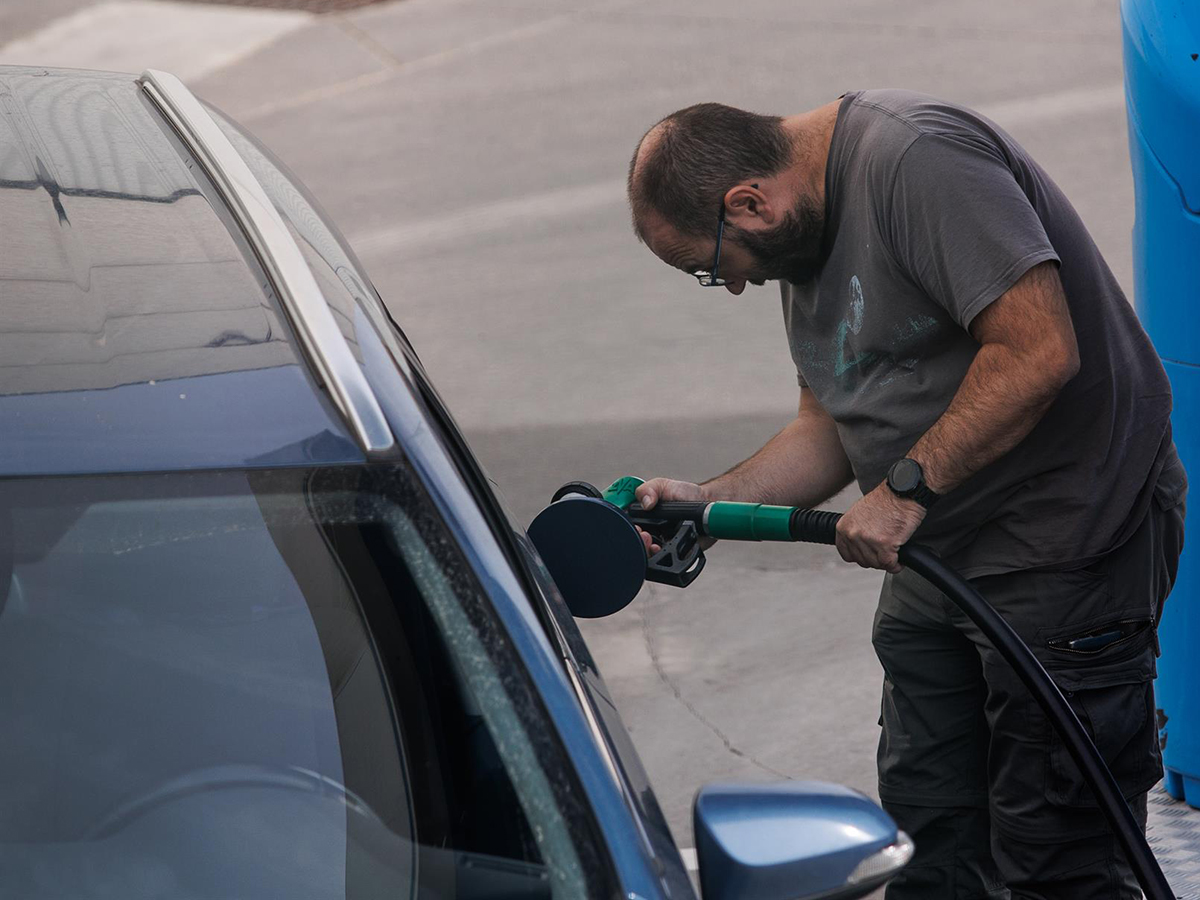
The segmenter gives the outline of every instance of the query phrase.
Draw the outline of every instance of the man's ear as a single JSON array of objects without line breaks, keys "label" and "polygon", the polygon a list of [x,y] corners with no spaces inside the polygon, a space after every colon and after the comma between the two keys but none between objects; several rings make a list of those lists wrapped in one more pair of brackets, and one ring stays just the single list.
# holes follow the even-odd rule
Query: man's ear
[{"label": "man's ear", "polygon": [[753,228],[756,223],[771,225],[775,224],[776,212],[774,206],[757,184],[741,184],[729,190],[724,197],[727,221],[744,227],[748,226]]}]

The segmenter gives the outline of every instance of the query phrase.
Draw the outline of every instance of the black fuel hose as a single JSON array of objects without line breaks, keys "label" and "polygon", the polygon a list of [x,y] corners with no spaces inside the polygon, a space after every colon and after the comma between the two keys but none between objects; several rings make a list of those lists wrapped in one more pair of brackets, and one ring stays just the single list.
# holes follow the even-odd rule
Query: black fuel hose
[{"label": "black fuel hose", "polygon": [[[906,544],[899,549],[899,561],[941,591],[971,619],[1013,668],[1057,731],[1088,784],[1092,789],[1148,900],[1174,900],[1175,896],[1114,778],[1092,741],[1058,688],[1029,648],[992,606],[956,571],[944,563],[934,551],[918,544]],[[793,540],[833,545],[840,513],[798,508],[792,515],[789,525]]]}]

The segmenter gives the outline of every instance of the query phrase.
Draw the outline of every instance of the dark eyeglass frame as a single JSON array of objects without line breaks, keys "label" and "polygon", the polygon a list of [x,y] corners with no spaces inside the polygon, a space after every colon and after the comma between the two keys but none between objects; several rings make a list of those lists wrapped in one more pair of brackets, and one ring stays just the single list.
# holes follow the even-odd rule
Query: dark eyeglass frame
[{"label": "dark eyeglass frame", "polygon": [[727,285],[727,280],[719,277],[718,270],[721,252],[723,232],[725,224],[725,206],[722,198],[722,205],[719,213],[715,255],[711,270],[707,271],[701,270],[692,273],[702,287],[720,287]]}]

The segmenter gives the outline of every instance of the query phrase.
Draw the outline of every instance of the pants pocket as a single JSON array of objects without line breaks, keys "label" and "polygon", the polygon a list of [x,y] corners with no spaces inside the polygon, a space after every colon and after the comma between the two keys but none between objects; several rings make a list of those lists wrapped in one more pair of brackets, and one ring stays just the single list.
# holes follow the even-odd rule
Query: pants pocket
[{"label": "pants pocket", "polygon": [[[1142,670],[1121,676],[1108,675],[1101,684],[1066,690],[1064,694],[1126,797],[1146,791],[1161,777],[1162,765],[1154,716],[1153,686],[1150,677]],[[1097,806],[1096,798],[1057,733],[1052,730],[1048,757],[1047,798],[1054,805],[1076,808]]]}]

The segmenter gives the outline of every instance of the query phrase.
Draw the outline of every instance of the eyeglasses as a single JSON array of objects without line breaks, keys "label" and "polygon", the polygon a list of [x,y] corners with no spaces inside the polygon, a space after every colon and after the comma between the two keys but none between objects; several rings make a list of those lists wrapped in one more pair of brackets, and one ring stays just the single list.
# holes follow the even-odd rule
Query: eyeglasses
[{"label": "eyeglasses", "polygon": [[727,280],[718,276],[718,269],[721,251],[723,231],[725,223],[725,207],[723,197],[719,216],[714,260],[710,271],[700,270],[692,273],[697,279],[700,285],[706,287],[726,286]]}]

